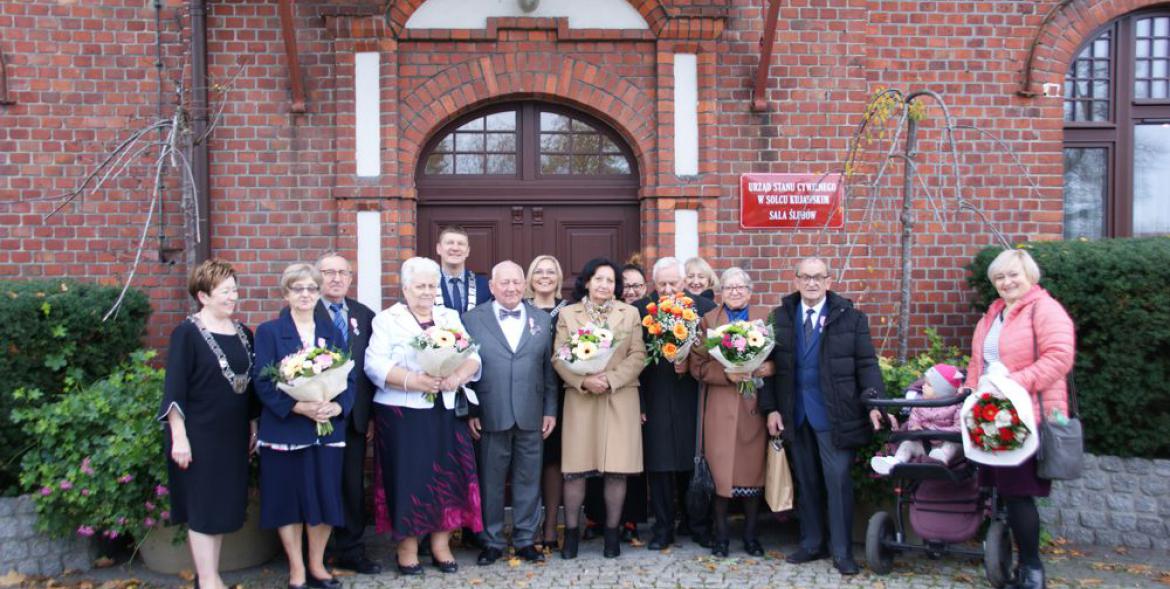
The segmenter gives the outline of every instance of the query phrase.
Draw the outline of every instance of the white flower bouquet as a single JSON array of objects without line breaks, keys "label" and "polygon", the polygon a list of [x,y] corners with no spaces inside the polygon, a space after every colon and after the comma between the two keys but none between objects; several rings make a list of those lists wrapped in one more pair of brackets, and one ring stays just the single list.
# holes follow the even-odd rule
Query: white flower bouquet
[{"label": "white flower bouquet", "polygon": [[[733,322],[708,330],[705,346],[712,358],[716,359],[728,373],[743,374],[750,374],[760,367],[768,358],[775,344],[770,327],[760,320],[742,321]],[[750,398],[755,395],[757,388],[762,385],[762,379],[750,379],[739,382],[738,387],[740,394]]]},{"label": "white flower bouquet", "polygon": [[[324,402],[331,401],[347,389],[347,378],[355,363],[344,353],[326,348],[325,341],[320,339],[317,346],[307,347],[287,356],[281,360],[278,366],[269,366],[264,373],[274,380],[278,389],[284,392],[297,401],[310,402]],[[329,421],[317,423],[317,436],[328,436],[334,429]]]},{"label": "white flower bouquet", "polygon": [[[417,351],[416,360],[422,370],[428,375],[439,378],[450,376],[478,347],[467,333],[457,328],[432,326],[413,338],[410,346]],[[431,402],[435,401],[436,395],[427,392],[426,397]]]},{"label": "white flower bouquet", "polygon": [[585,376],[599,373],[603,371],[614,352],[614,335],[612,331],[605,327],[589,323],[575,331],[569,338],[557,351],[557,358],[574,374]]}]

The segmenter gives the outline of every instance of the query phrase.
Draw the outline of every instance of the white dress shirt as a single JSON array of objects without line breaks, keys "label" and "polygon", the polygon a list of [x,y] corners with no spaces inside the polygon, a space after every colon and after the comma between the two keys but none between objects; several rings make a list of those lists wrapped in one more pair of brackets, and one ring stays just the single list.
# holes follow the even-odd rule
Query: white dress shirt
[{"label": "white dress shirt", "polygon": [[800,307],[801,313],[798,319],[800,329],[803,329],[805,318],[808,317],[807,311],[811,309],[813,311],[812,318],[814,325],[814,332],[818,332],[822,330],[823,324],[821,317],[822,310],[828,298],[824,296],[819,303],[810,308],[802,299]]},{"label": "white dress shirt", "polygon": [[516,308],[520,313],[520,318],[516,318],[500,319],[500,311],[506,309],[497,301],[492,301],[494,315],[501,328],[512,351],[515,352],[518,347],[521,340],[526,319],[526,310],[524,304],[520,303]]}]

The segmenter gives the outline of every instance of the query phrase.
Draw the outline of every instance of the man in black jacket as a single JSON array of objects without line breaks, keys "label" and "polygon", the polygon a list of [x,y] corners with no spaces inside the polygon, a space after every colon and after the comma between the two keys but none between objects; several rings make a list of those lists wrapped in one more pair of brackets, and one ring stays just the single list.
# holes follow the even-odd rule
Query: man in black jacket
[{"label": "man in black jacket", "polygon": [[[647,366],[641,373],[639,390],[644,421],[643,430],[644,468],[649,481],[650,501],[654,517],[653,536],[647,547],[651,550],[662,550],[674,543],[676,504],[685,506],[685,490],[694,466],[699,397],[699,384],[686,370],[686,360],[679,366],[664,359],[659,359]],[[634,303],[643,318],[648,314],[648,304],[683,291],[684,266],[677,258],[663,257],[653,265],[652,275],[655,291]],[[680,530],[692,534],[696,543],[707,544],[708,521],[691,521],[684,508]],[[714,303],[703,297],[693,297],[697,314],[701,317],[715,307]]]},{"label": "man in black jacket", "polygon": [[830,291],[831,281],[827,264],[819,258],[808,258],[798,265],[795,283],[798,292],[786,296],[773,312],[774,348],[771,356],[777,368],[770,394],[760,396],[759,409],[767,414],[770,435],[782,435],[790,445],[799,500],[796,508],[800,519],[800,550],[788,556],[787,562],[797,564],[825,558],[831,553],[826,551],[826,530],[835,567],[845,576],[860,571],[852,555],[853,484],[849,473],[856,449],[869,441],[873,431],[880,427],[881,412],[875,409],[867,413],[861,399],[885,390],[866,315],[853,307],[852,302]]},{"label": "man in black jacket", "polygon": [[364,574],[377,574],[381,572],[381,566],[367,557],[362,537],[366,523],[364,509],[364,474],[367,436],[374,385],[365,375],[364,363],[374,312],[362,303],[346,296],[352,283],[353,273],[348,261],[338,253],[330,252],[318,259],[317,266],[324,279],[322,294],[315,311],[319,322],[323,318],[333,324],[341,335],[355,364],[353,371],[358,375],[354,406],[347,420],[342,477],[342,497],[347,525],[333,529],[330,552],[335,566]]}]

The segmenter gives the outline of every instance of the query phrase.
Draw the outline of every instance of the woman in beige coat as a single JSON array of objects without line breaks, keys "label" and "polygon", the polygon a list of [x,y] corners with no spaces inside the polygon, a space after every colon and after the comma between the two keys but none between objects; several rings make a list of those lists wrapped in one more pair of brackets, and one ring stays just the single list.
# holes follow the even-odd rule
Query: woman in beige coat
[{"label": "woman in beige coat", "polygon": [[[745,516],[744,549],[749,555],[762,556],[764,552],[756,532],[760,497],[764,488],[765,454],[767,441],[766,418],[758,409],[757,402],[761,391],[750,397],[739,394],[738,381],[754,377],[764,378],[772,375],[775,366],[768,360],[752,375],[729,373],[700,345],[695,345],[691,353],[690,364],[691,375],[706,386],[703,413],[703,447],[715,484],[715,539],[711,553],[726,558],[729,548],[727,514],[730,498],[742,498]],[[740,268],[733,267],[724,272],[720,282],[722,304],[702,317],[698,328],[699,334],[737,320],[766,321],[769,311],[766,307],[749,305],[752,297],[750,276]]]},{"label": "woman in beige coat", "polygon": [[584,376],[572,373],[555,354],[553,365],[565,383],[565,397],[561,468],[564,475],[564,499],[566,526],[562,558],[569,559],[577,557],[579,537],[579,511],[584,501],[587,477],[605,475],[604,494],[606,509],[604,557],[611,558],[620,555],[619,524],[626,491],[626,475],[641,473],[643,466],[638,378],[645,360],[645,351],[638,314],[635,308],[614,299],[615,292],[621,292],[621,274],[617,265],[611,261],[599,258],[588,262],[578,276],[572,298],[578,302],[563,308],[559,314],[554,349],[559,351],[578,329],[588,324],[607,328],[614,333],[613,353],[602,372]]}]

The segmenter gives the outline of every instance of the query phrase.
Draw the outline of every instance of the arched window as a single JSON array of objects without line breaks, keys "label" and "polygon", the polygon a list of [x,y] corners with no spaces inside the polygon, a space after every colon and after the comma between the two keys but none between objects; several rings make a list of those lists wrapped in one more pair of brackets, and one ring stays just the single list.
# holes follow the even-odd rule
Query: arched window
[{"label": "arched window", "polygon": [[1085,44],[1069,68],[1064,80],[1064,238],[1123,237],[1170,233],[1170,10],[1136,12],[1114,21]]}]

